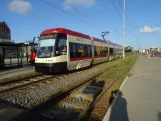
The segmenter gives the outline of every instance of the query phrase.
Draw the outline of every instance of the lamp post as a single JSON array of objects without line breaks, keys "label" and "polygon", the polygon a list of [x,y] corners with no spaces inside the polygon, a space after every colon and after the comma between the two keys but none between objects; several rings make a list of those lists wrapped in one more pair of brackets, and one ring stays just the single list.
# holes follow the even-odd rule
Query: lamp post
[{"label": "lamp post", "polygon": [[125,0],[124,1],[123,14],[123,37],[122,35],[123,43],[123,58],[125,58],[125,42],[126,36],[126,32],[125,19]]}]

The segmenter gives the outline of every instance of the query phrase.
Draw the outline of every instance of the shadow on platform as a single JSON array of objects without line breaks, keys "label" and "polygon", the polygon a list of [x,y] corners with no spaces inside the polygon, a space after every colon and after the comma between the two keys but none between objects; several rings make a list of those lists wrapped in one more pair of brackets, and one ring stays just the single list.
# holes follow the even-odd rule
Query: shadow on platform
[{"label": "shadow on platform", "polygon": [[158,121],[161,121],[161,112],[159,112],[158,115]]},{"label": "shadow on platform", "polygon": [[[115,90],[111,92],[111,96],[109,100],[109,103],[112,104],[111,107],[111,113],[109,119],[109,121],[129,121],[127,109],[127,102],[125,98],[123,98],[123,93],[119,90]],[[114,103],[112,103],[112,102],[115,97],[118,92],[118,98],[116,102]]]}]

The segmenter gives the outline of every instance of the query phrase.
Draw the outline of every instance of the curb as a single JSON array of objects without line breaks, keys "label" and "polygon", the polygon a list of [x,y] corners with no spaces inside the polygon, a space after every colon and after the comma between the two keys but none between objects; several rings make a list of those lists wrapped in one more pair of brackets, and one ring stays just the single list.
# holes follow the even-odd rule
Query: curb
[{"label": "curb", "polygon": [[[115,107],[115,105],[117,102],[119,95],[119,91],[118,91],[111,105],[108,109],[102,121],[110,121],[110,116],[114,107]],[[128,76],[126,76],[126,77],[122,83],[119,89],[121,91],[128,78]]]},{"label": "curb", "polygon": [[[110,121],[110,117],[114,107],[115,107],[116,102],[117,103],[119,95],[119,91],[118,91],[111,105],[108,109],[102,121]],[[119,88],[120,91],[122,91],[122,89],[128,78],[130,78],[128,76],[128,74],[122,83]],[[139,58],[137,60],[131,69],[129,73],[132,73],[134,68],[135,68],[137,62]]]}]

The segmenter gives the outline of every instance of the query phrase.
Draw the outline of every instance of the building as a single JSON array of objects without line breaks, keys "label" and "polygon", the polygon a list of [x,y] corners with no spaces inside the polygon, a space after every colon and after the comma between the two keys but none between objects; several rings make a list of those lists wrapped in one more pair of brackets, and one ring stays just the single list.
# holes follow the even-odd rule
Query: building
[{"label": "building", "polygon": [[144,49],[139,50],[140,53],[145,53],[147,51]]},{"label": "building", "polygon": [[161,52],[161,48],[159,47],[154,47],[156,48],[152,47],[154,48],[150,48],[150,51],[157,52]]},{"label": "building", "polygon": [[11,32],[9,27],[8,26],[5,21],[1,22],[0,23],[0,42],[3,43],[8,42],[12,42],[11,39]]},{"label": "building", "polygon": [[[7,43],[13,43],[13,41],[11,41],[11,31],[9,27],[6,23],[5,21],[1,22],[0,23],[0,44]],[[3,46],[0,46],[0,55],[3,55],[3,50],[4,50]],[[11,47],[6,48],[5,54],[7,51],[7,50]],[[13,49],[12,47],[11,49]]]}]

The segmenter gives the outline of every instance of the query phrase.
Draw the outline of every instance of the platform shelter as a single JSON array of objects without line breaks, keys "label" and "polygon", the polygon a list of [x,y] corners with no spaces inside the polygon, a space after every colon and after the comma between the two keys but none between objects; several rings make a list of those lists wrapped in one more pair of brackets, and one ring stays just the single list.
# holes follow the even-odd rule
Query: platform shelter
[{"label": "platform shelter", "polygon": [[0,43],[0,70],[8,69],[13,68],[21,68],[21,67],[29,65],[29,63],[31,52],[30,53],[31,48],[37,48],[37,44],[29,43]]}]

